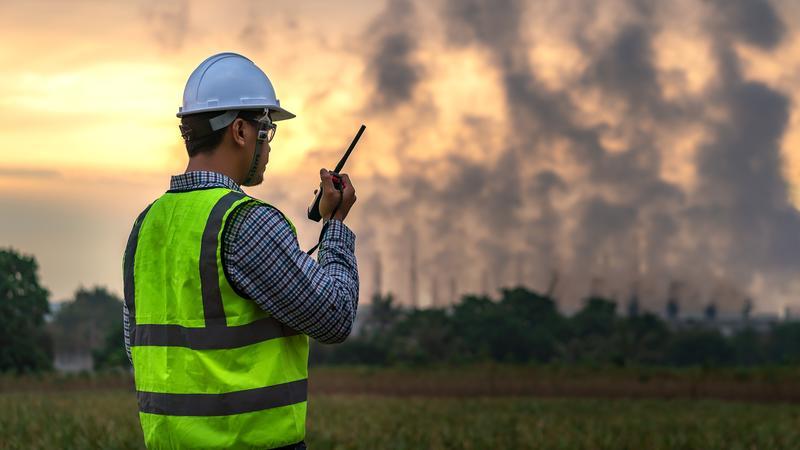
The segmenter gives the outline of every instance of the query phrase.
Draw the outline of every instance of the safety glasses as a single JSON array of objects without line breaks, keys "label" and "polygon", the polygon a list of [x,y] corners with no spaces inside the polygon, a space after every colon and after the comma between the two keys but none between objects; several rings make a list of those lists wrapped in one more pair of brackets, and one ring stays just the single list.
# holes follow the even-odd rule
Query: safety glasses
[{"label": "safety glasses", "polygon": [[270,121],[268,122],[256,122],[259,124],[258,139],[264,141],[268,143],[272,141],[275,135],[276,131],[277,125]]},{"label": "safety glasses", "polygon": [[258,141],[264,141],[268,143],[272,141],[275,135],[276,131],[277,125],[271,121],[268,114],[264,114],[264,115],[255,119],[247,120],[254,124],[255,124],[258,130]]}]

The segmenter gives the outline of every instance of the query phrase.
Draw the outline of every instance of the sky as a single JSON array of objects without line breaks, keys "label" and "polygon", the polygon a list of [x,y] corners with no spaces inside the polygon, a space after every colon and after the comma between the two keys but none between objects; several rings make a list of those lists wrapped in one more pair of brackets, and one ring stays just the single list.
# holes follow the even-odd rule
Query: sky
[{"label": "sky", "polygon": [[800,37],[800,3],[789,0],[564,1],[464,0],[162,2],[42,1],[0,2],[0,244],[37,257],[42,281],[57,302],[69,298],[79,286],[102,285],[122,294],[121,256],[133,220],[143,208],[167,189],[170,175],[184,172],[187,160],[175,117],[188,75],[206,56],[230,50],[249,57],[269,75],[283,106],[298,117],[279,124],[264,184],[245,191],[278,206],[297,223],[302,249],[313,246],[320,225],[304,219],[321,166],[332,168],[362,122],[368,128],[347,166],[360,199],[346,220],[357,236],[362,303],[375,291],[393,292],[402,304],[445,305],[464,292],[496,294],[500,287],[518,285],[555,293],[563,310],[575,309],[589,292],[625,301],[635,293],[649,309],[660,310],[671,290],[689,312],[714,301],[723,311],[736,312],[749,297],[759,312],[777,312],[800,301]]}]

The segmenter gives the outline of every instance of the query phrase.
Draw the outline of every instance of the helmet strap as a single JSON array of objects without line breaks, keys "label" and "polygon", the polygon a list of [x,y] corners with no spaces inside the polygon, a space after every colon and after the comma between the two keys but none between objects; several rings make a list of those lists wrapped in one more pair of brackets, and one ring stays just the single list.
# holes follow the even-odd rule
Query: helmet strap
[{"label": "helmet strap", "polygon": [[266,129],[266,122],[259,121],[259,127],[253,156],[247,177],[243,183],[245,186],[254,181],[260,158],[262,147],[268,136]]},{"label": "helmet strap", "polygon": [[243,183],[244,186],[248,186],[252,182],[254,181],[255,176],[258,166],[260,159],[261,148],[264,141],[261,139],[257,139],[254,150],[254,152],[250,167],[246,178]]}]

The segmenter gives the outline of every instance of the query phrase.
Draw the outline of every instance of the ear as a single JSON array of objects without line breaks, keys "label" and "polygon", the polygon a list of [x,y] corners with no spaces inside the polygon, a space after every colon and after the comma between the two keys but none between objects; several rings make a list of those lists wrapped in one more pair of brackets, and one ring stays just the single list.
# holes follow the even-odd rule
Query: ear
[{"label": "ear", "polygon": [[233,142],[240,146],[244,146],[246,142],[247,134],[247,128],[244,120],[240,118],[236,118],[229,127],[231,135]]}]

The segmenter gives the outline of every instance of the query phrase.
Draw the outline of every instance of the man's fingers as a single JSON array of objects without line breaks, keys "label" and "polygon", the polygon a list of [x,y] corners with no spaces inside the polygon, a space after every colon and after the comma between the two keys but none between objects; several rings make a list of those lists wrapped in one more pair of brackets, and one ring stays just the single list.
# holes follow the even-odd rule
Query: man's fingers
[{"label": "man's fingers", "polygon": [[321,186],[325,191],[331,192],[335,190],[330,172],[323,168],[320,171]]},{"label": "man's fingers", "polygon": [[349,191],[354,191],[354,187],[350,179],[348,174],[344,173],[340,174],[340,176],[342,179],[344,186],[344,190]]},{"label": "man's fingers", "polygon": [[340,175],[342,179],[344,186],[343,194],[344,198],[348,199],[349,204],[352,205],[356,201],[356,197],[355,188],[348,174],[342,174]]}]

